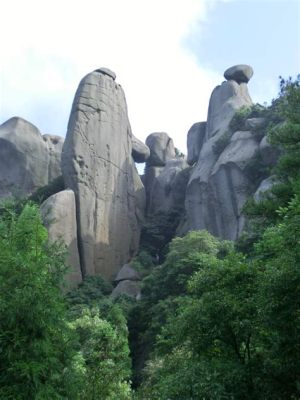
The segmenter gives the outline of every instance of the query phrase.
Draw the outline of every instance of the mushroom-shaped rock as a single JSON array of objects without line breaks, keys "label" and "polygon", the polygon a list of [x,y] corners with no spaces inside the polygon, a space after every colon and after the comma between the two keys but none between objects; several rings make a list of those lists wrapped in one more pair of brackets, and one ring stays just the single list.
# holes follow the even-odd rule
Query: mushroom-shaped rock
[{"label": "mushroom-shaped rock", "polygon": [[127,280],[123,280],[118,283],[118,284],[114,289],[111,295],[113,299],[122,295],[126,295],[130,297],[134,298],[137,300],[139,300],[141,296],[141,290],[138,282],[136,281]]},{"label": "mushroom-shaped rock", "polygon": [[206,122],[196,122],[198,123],[193,124],[191,128],[189,130],[187,136],[187,148],[188,152],[187,157],[187,162],[190,166],[191,165],[195,164],[198,160],[198,159],[203,142],[205,138],[206,130]]},{"label": "mushroom-shaped rock", "polygon": [[132,156],[135,162],[138,163],[144,163],[149,158],[150,154],[150,150],[148,146],[147,146],[141,141],[133,135],[132,138]]},{"label": "mushroom-shaped rock", "polygon": [[138,272],[129,264],[124,264],[123,266],[117,275],[116,279],[115,277],[115,282],[119,282],[124,280],[137,281],[141,279],[141,278]]},{"label": "mushroom-shaped rock", "polygon": [[236,65],[229,68],[224,72],[224,76],[226,80],[233,80],[240,84],[241,83],[248,83],[251,78],[253,75],[253,70],[251,66],[242,64],[240,65]]},{"label": "mushroom-shaped rock", "polygon": [[101,67],[95,70],[95,72],[97,72],[101,73],[105,75],[107,75],[113,79],[114,81],[116,78],[116,73],[109,69],[104,67]]},{"label": "mushroom-shaped rock", "polygon": [[175,158],[175,149],[173,141],[168,135],[167,133],[163,132],[156,132],[149,135],[146,140],[146,144],[150,150],[150,156],[147,162],[147,166],[164,166],[168,160]]},{"label": "mushroom-shaped rock", "polygon": [[49,197],[41,206],[41,214],[43,222],[46,227],[47,228],[50,242],[62,241],[65,245],[68,252],[68,256],[67,261],[71,269],[67,273],[66,279],[72,288],[73,287],[79,284],[82,280],[78,249],[77,244],[77,232],[76,215],[75,196],[73,190],[64,190]]}]

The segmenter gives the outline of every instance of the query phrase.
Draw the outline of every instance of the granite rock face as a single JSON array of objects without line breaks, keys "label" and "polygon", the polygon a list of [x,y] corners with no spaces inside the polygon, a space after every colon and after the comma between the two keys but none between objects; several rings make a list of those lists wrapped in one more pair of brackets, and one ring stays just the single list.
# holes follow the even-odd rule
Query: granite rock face
[{"label": "granite rock face", "polygon": [[104,277],[109,279],[115,276],[122,266],[131,259],[138,249],[140,230],[139,218],[141,217],[143,205],[143,186],[138,175],[131,155],[132,151],[132,135],[127,112],[127,107],[124,92],[120,85],[116,83],[114,75],[105,71],[101,68],[87,75],[80,83],[74,99],[68,126],[67,134],[62,153],[62,170],[66,186],[74,191],[76,200],[79,250],[83,275],[89,275],[100,274]]},{"label": "granite rock face", "polygon": [[189,167],[185,158],[175,158],[166,162],[165,167],[160,167],[146,166],[145,175],[145,182],[147,197],[147,215],[159,213],[157,212],[169,213],[176,209],[184,208],[185,195],[185,191],[189,176]]},{"label": "granite rock face", "polygon": [[70,287],[75,287],[82,281],[82,277],[77,242],[77,234],[76,211],[75,198],[73,190],[64,190],[49,197],[41,206],[41,213],[44,224],[48,231],[49,239],[52,243],[59,241],[65,245],[68,252],[67,264],[69,265],[70,269],[67,273],[66,279]]},{"label": "granite rock face", "polygon": [[60,165],[61,150],[63,141],[61,137],[49,135],[42,136],[38,128],[29,122],[19,117],[13,117],[0,126],[0,198],[12,196],[25,197],[29,195],[39,188],[46,185],[61,174]]},{"label": "granite rock face", "polygon": [[195,164],[198,160],[200,152],[203,142],[205,138],[206,130],[206,122],[199,122],[194,124],[193,124],[189,131],[188,130],[187,139],[187,152],[188,150],[187,158],[187,162],[190,166],[191,165]]},{"label": "granite rock face", "polygon": [[264,164],[268,166],[275,166],[277,162],[280,155],[280,149],[270,144],[266,136],[264,136],[260,143],[259,148],[262,159]]},{"label": "granite rock face", "polygon": [[147,162],[147,166],[164,166],[168,160],[175,158],[175,150],[173,140],[169,137],[167,133],[163,132],[156,132],[149,135],[146,140],[146,144],[150,150],[150,156]]},{"label": "granite rock face", "polygon": [[206,229],[216,236],[226,239],[234,240],[239,237],[243,229],[245,221],[241,212],[247,198],[254,193],[257,187],[257,179],[253,174],[253,165],[259,152],[259,138],[250,131],[232,132],[230,123],[236,112],[244,106],[252,106],[246,82],[252,77],[252,69],[244,66],[235,66],[225,71],[225,76],[230,81],[224,82],[213,91],[209,105],[205,138],[200,151],[197,163],[193,169],[187,187],[185,203],[186,211],[186,222],[183,231],[192,230]]}]

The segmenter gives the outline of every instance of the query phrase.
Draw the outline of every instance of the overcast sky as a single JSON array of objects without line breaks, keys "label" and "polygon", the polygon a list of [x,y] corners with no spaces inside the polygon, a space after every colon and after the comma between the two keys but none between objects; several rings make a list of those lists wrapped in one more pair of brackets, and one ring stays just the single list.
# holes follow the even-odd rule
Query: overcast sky
[{"label": "overcast sky", "polygon": [[0,124],[12,116],[21,116],[34,124],[44,133],[65,135],[73,98],[79,82],[84,75],[99,67],[108,67],[117,73],[117,80],[124,88],[128,104],[129,116],[134,134],[143,141],[153,131],[166,131],[174,140],[176,146],[185,152],[186,134],[190,126],[195,122],[206,119],[209,97],[214,87],[222,82],[224,69],[238,63],[252,64],[254,75],[249,85],[251,96],[255,102],[269,102],[278,93],[278,76],[296,76],[300,71],[300,0],[76,0],[8,0],[1,3],[0,46]]}]

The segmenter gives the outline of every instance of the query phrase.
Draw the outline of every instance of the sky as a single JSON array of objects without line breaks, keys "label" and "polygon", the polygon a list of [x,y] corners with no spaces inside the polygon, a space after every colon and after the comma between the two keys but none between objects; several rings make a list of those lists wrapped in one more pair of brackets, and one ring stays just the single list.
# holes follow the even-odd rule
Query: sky
[{"label": "sky", "polygon": [[43,134],[47,133],[65,136],[74,94],[81,79],[88,73],[100,67],[108,67],[117,73],[117,81],[124,88],[133,134],[143,141],[151,132],[166,131],[173,139],[176,147],[185,153],[187,131],[193,123],[206,120],[209,98],[214,87],[224,81],[223,72],[229,67],[236,64],[250,64],[254,70],[254,75],[248,85],[253,102],[268,103],[278,94],[278,75],[295,77],[300,71],[300,0],[69,0],[10,0],[1,2],[0,47],[0,124],[15,115],[26,119],[37,126]]}]

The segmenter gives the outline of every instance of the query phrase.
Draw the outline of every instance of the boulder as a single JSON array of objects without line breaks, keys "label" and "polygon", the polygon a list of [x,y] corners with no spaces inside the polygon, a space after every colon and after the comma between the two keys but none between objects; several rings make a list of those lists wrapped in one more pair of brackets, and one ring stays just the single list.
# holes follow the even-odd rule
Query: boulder
[{"label": "boulder", "polygon": [[124,264],[120,271],[118,273],[115,279],[114,280],[115,282],[119,282],[125,280],[136,281],[141,280],[141,278],[138,272],[129,264]]},{"label": "boulder", "polygon": [[246,119],[245,124],[245,128],[248,130],[252,130],[254,131],[259,128],[263,128],[266,122],[266,118],[258,117],[254,118],[250,118]]},{"label": "boulder", "polygon": [[132,136],[132,156],[135,162],[138,163],[144,163],[148,159],[150,155],[150,151],[149,147],[144,144],[143,142],[138,139],[133,135]]},{"label": "boulder", "polygon": [[198,122],[194,124],[193,124],[189,131],[188,130],[187,139],[187,162],[190,166],[191,165],[195,164],[198,160],[201,148],[205,137],[206,127],[206,122]]},{"label": "boulder", "polygon": [[159,212],[169,213],[175,209],[184,208],[185,190],[189,177],[188,173],[190,169],[185,159],[183,158],[176,158],[166,162],[164,167],[146,167],[146,175],[147,207],[147,214],[155,214]]},{"label": "boulder", "polygon": [[80,83],[75,96],[68,125],[67,136],[63,147],[62,160],[62,169],[66,186],[74,190],[76,201],[79,250],[82,270],[84,275],[100,274],[107,279],[113,278],[123,265],[134,256],[138,249],[140,226],[137,215],[141,213],[142,185],[137,173],[132,156],[132,135],[128,117],[126,101],[122,87],[114,81],[114,74],[108,73],[102,68],[87,75]]},{"label": "boulder", "polygon": [[175,150],[173,140],[169,137],[167,133],[163,132],[157,132],[149,135],[146,140],[146,144],[150,150],[150,156],[147,162],[147,166],[164,166],[168,160],[175,158]]},{"label": "boulder", "polygon": [[263,163],[268,166],[275,166],[277,162],[280,155],[280,148],[274,146],[269,143],[267,136],[264,136],[260,143],[259,148],[259,149]]},{"label": "boulder", "polygon": [[61,174],[60,168],[61,146],[63,139],[56,136],[57,144],[54,144],[49,138],[54,138],[54,136],[49,136],[43,137],[37,127],[22,118],[17,117],[13,117],[0,126],[0,198],[12,196],[25,197],[36,191],[39,188],[45,186]]},{"label": "boulder", "polygon": [[59,176],[61,176],[61,156],[64,140],[61,136],[45,134],[42,136],[47,148],[49,156],[48,175],[48,182],[51,182]]},{"label": "boulder", "polygon": [[266,192],[267,192],[276,184],[276,180],[274,176],[270,176],[262,181],[253,196],[253,197],[256,202],[258,202],[262,201],[265,197]]},{"label": "boulder", "polygon": [[111,294],[112,298],[116,298],[122,295],[126,295],[135,299],[138,300],[141,298],[141,291],[139,283],[136,281],[127,280],[123,280],[118,283],[118,284],[114,289]]},{"label": "boulder", "polygon": [[51,196],[44,202],[42,204],[40,209],[43,222],[48,231],[49,239],[51,243],[58,242],[62,242],[66,247],[68,253],[67,262],[70,268],[66,275],[66,279],[70,287],[75,287],[82,281],[82,277],[77,242],[77,235],[76,212],[74,191],[70,190],[65,190]]},{"label": "boulder", "polygon": [[242,64],[240,65],[236,65],[227,69],[224,73],[224,76],[226,80],[233,80],[240,84],[241,83],[248,83],[251,78],[253,75],[253,70],[251,66]]}]

